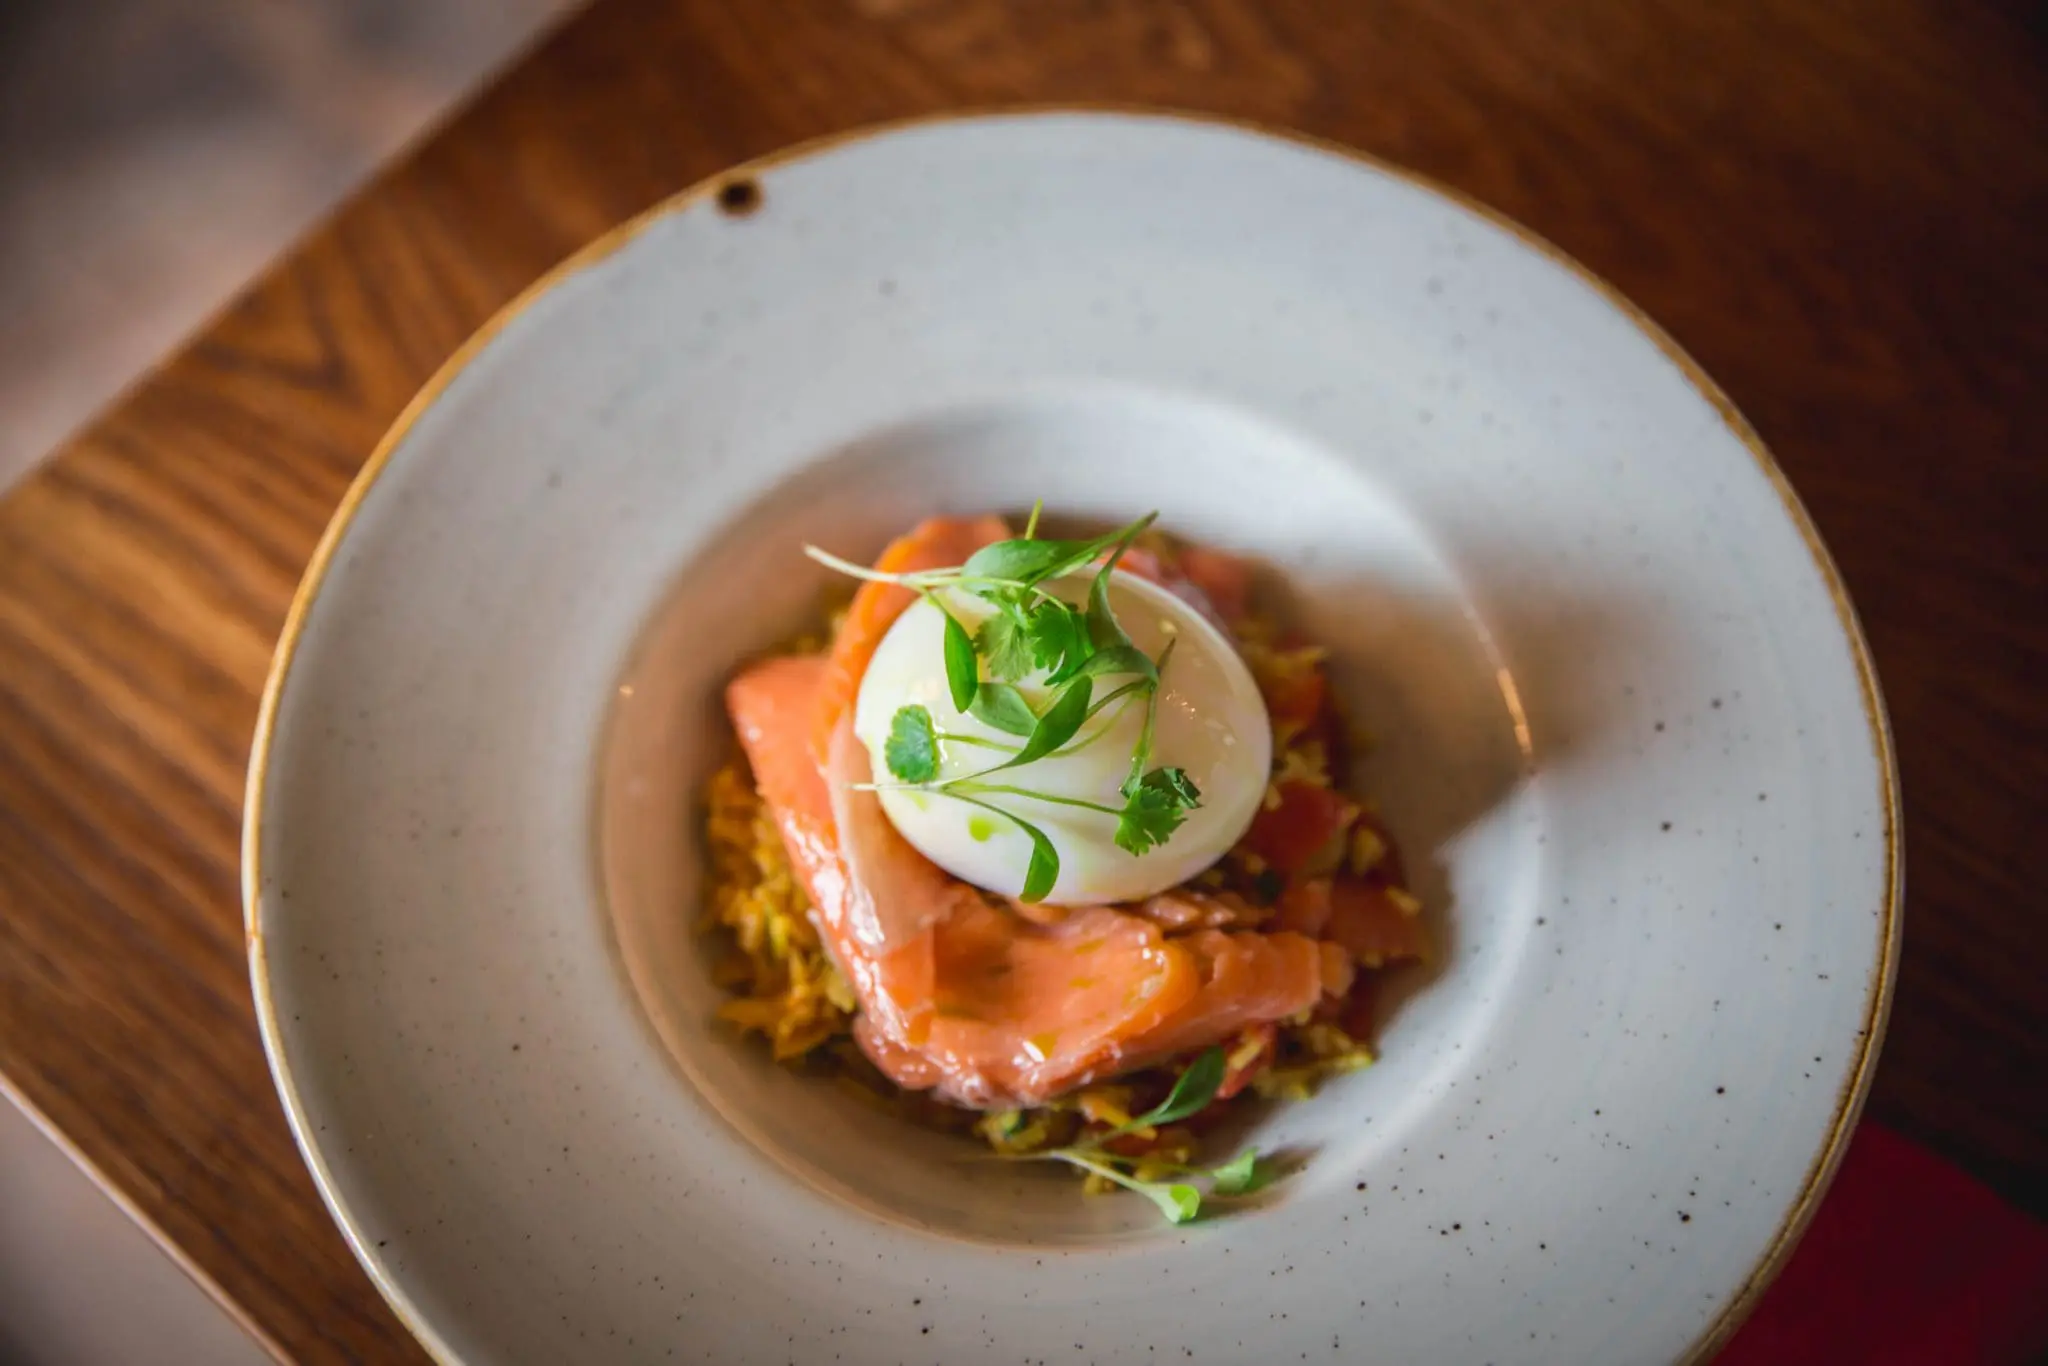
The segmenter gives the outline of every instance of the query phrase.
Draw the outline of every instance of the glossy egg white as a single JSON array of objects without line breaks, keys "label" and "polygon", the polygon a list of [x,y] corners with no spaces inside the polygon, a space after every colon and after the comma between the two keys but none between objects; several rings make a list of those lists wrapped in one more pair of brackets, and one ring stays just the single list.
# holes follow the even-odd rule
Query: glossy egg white
[{"label": "glossy egg white", "polygon": [[[1271,761],[1271,728],[1263,700],[1245,663],[1225,636],[1181,598],[1121,570],[1112,575],[1111,604],[1134,644],[1157,660],[1170,640],[1178,640],[1165,672],[1149,765],[1184,768],[1201,792],[1201,803],[1166,843],[1135,857],[1114,842],[1117,819],[1112,815],[1017,795],[984,797],[1043,830],[1059,854],[1060,871],[1047,903],[1069,905],[1130,901],[1172,888],[1216,862],[1247,829],[1265,793]],[[855,713],[856,736],[867,746],[878,780],[888,781],[884,749],[896,710],[910,704],[928,708],[939,733],[963,739],[941,740],[941,780],[992,768],[1006,755],[973,740],[1016,746],[1020,740],[953,708],[944,672],[942,613],[922,600],[903,614],[882,640],[860,686]],[[1028,836],[1003,816],[941,793],[886,788],[881,794],[886,813],[912,845],[955,876],[1000,894],[1016,895],[1023,886],[1032,849]],[[1142,691],[1106,707],[1082,728],[1083,747],[992,776],[989,781],[1117,808],[1143,723]],[[946,607],[972,631],[994,610],[977,598],[957,592],[946,596]],[[1042,673],[1018,683],[1036,709],[1045,705]],[[1086,600],[1086,577],[1057,584],[1060,595],[1078,604]],[[1134,678],[1122,674],[1093,680],[1097,700]]]}]

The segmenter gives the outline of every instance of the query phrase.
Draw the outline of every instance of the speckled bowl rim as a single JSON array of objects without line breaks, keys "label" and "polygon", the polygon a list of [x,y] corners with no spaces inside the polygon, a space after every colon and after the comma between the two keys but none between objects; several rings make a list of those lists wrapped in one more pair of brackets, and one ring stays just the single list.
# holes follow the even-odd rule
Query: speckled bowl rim
[{"label": "speckled bowl rim", "polygon": [[547,291],[613,255],[659,221],[776,167],[830,153],[847,145],[932,124],[1036,116],[1106,115],[1179,122],[1245,132],[1344,158],[1428,192],[1472,213],[1579,278],[1631,322],[1683,375],[1751,455],[1781,501],[1822,578],[1856,665],[1866,722],[1882,774],[1884,897],[1880,961],[1870,979],[1854,1064],[1843,1083],[1826,1137],[1776,1231],[1735,1294],[1679,1360],[1687,1366],[1707,1361],[1732,1337],[1788,1260],[1834,1177],[1867,1096],[1889,1016],[1902,942],[1903,892],[1899,775],[1893,737],[1867,641],[1835,562],[1778,462],[1726,393],[1675,340],[1615,286],[1537,233],[1461,190],[1342,143],[1241,118],[1145,105],[1090,102],[978,107],[865,125],[808,139],[712,174],[598,236],[534,280],[456,349],[400,413],[351,482],[315,548],[285,617],[262,696],[253,736],[245,797],[241,862],[246,944],[260,1038],[291,1129],[326,1206],[383,1298],[436,1361],[461,1361],[413,1304],[345,1210],[311,1131],[282,1046],[259,915],[263,810],[269,758],[278,708],[306,621],[341,543],[363,501],[419,418],[482,351]]}]

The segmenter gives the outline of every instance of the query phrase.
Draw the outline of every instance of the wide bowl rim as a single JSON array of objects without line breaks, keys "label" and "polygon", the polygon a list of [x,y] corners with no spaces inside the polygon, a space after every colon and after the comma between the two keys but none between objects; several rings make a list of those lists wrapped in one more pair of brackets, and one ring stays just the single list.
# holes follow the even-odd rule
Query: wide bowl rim
[{"label": "wide bowl rim", "polygon": [[714,172],[600,234],[547,270],[500,308],[448,356],[400,412],[355,475],[318,540],[286,613],[260,698],[247,771],[241,849],[242,901],[254,1007],[265,1056],[297,1146],[326,1208],[381,1296],[432,1357],[448,1364],[462,1360],[420,1312],[363,1236],[343,1202],[309,1125],[282,1042],[260,919],[263,816],[275,723],[305,624],[350,526],[370,491],[421,417],[482,352],[539,299],[569,278],[608,259],[659,222],[773,168],[826,155],[849,145],[935,125],[1034,118],[1101,117],[1172,123],[1251,134],[1348,160],[1454,204],[1508,234],[1596,291],[1674,365],[1756,462],[1812,557],[1854,661],[1870,743],[1881,768],[1883,895],[1879,961],[1870,981],[1853,1065],[1840,1090],[1828,1132],[1777,1229],[1734,1294],[1678,1360],[1688,1366],[1709,1360],[1736,1332],[1789,1259],[1834,1177],[1870,1089],[1892,1003],[1902,943],[1903,887],[1900,780],[1894,738],[1868,643],[1837,565],[1775,456],[1726,393],[1682,346],[1619,288],[1535,231],[1464,191],[1366,151],[1326,138],[1237,116],[1138,103],[1054,102],[977,106],[855,126],[803,140]]}]

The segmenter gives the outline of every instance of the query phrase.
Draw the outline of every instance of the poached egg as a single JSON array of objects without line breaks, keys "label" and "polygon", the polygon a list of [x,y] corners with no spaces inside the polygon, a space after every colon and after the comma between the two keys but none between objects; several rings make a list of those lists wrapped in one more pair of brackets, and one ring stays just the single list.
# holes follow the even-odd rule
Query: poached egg
[{"label": "poached egg", "polygon": [[[1118,809],[1145,715],[1144,690],[1136,689],[1098,711],[1060,751],[985,780],[1043,795],[981,794],[981,799],[1032,823],[1051,841],[1059,857],[1059,873],[1045,904],[1071,906],[1140,900],[1183,883],[1218,860],[1244,833],[1264,800],[1271,762],[1272,728],[1254,678],[1230,641],[1197,610],[1164,588],[1121,570],[1111,576],[1110,600],[1117,619],[1137,647],[1155,660],[1175,642],[1161,684],[1148,768],[1179,767],[1200,790],[1200,803],[1166,842],[1135,856],[1116,844],[1117,816],[1043,799],[1048,796]],[[939,782],[992,769],[1023,741],[953,707],[944,669],[944,614],[922,598],[899,616],[878,647],[859,686],[854,713],[854,734],[869,752],[884,812],[902,835],[927,858],[962,880],[1008,897],[1019,894],[1033,851],[1029,837],[1004,815],[939,791],[891,786],[884,748],[897,710],[912,704],[928,709],[940,738]],[[997,609],[965,592],[943,591],[939,596],[971,635]],[[1036,711],[1042,711],[1051,694],[1040,670],[1015,683]],[[1045,585],[1071,602],[1086,602],[1089,578],[1080,576]],[[1137,675],[1095,677],[1092,697],[1098,703]]]}]

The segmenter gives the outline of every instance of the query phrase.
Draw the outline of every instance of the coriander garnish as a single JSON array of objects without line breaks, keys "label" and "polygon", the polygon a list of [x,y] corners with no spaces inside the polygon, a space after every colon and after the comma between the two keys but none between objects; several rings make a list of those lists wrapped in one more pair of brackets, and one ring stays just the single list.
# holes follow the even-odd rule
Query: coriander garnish
[{"label": "coriander garnish", "polygon": [[[1034,507],[1023,537],[989,544],[957,567],[899,574],[868,569],[807,545],[810,558],[853,577],[911,588],[944,616],[944,670],[953,707],[1021,741],[1015,749],[989,740],[940,732],[926,707],[909,705],[895,712],[882,757],[895,784],[946,795],[999,815],[1024,832],[1034,848],[1020,899],[1034,903],[1049,894],[1059,874],[1058,853],[1043,832],[994,797],[1022,798],[1084,808],[1117,817],[1116,844],[1135,856],[1165,843],[1200,803],[1199,789],[1181,768],[1149,767],[1161,676],[1172,652],[1172,641],[1156,660],[1137,648],[1114,615],[1109,596],[1110,577],[1129,544],[1157,518],[1153,512],[1110,534],[1089,540],[1044,540],[1035,535],[1042,503]],[[1080,738],[1081,729],[1108,705],[1128,699],[1143,703],[1144,721],[1117,807],[1057,796],[1007,781],[987,781],[1092,743],[1108,726]],[[940,746],[948,741],[1008,752],[1007,757],[974,773],[940,780]],[[938,596],[943,592],[964,592],[996,608],[971,635]],[[1107,556],[1091,581],[1085,605],[1067,602],[1045,585]],[[1052,693],[1035,709],[1014,682],[1037,670]],[[1097,701],[1095,680],[1130,677]]]}]

